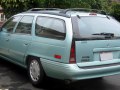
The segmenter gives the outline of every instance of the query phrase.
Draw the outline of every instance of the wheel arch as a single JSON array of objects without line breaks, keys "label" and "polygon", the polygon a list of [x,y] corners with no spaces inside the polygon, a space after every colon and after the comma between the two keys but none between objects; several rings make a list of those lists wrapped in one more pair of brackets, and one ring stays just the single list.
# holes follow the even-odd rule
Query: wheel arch
[{"label": "wheel arch", "polygon": [[25,65],[27,66],[29,62],[30,58],[36,58],[40,59],[40,57],[39,56],[31,55],[27,55],[25,61]]}]

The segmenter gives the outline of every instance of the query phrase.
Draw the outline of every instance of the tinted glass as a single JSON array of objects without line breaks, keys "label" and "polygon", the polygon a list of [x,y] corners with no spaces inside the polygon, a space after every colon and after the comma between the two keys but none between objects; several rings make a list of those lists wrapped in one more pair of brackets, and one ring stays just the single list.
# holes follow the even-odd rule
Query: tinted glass
[{"label": "tinted glass", "polygon": [[116,36],[120,36],[120,23],[114,19],[112,18],[108,19],[110,18],[104,17],[82,17],[78,20],[79,30],[81,35],[91,35],[97,33],[113,33],[115,37]]},{"label": "tinted glass", "polygon": [[65,29],[65,22],[63,20],[59,19],[52,18],[46,17],[38,17],[36,23],[36,31],[35,32],[37,36],[40,36],[48,38],[59,39],[65,39],[66,32]]},{"label": "tinted glass", "polygon": [[11,18],[4,24],[4,27],[3,25],[2,30],[4,30],[9,33],[12,32],[13,32],[13,30],[15,26],[19,20],[21,16],[16,16]]},{"label": "tinted glass", "polygon": [[33,19],[35,17],[31,16],[24,16],[19,23],[16,29],[15,33],[20,33],[27,34],[31,34],[32,25]]}]

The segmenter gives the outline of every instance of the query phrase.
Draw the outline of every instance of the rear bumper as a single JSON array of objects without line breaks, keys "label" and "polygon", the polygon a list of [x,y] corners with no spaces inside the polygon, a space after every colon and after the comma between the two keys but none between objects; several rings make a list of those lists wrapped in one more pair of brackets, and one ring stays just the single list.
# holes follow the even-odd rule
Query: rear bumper
[{"label": "rear bumper", "polygon": [[66,80],[66,79],[74,81],[75,79],[75,81],[78,80],[87,79],[100,77],[107,76],[111,75],[120,74],[120,65],[105,67],[96,68],[88,69],[84,69],[80,68],[75,64],[65,64],[61,63],[48,60],[44,59],[41,59],[41,62],[47,76],[59,79]]}]

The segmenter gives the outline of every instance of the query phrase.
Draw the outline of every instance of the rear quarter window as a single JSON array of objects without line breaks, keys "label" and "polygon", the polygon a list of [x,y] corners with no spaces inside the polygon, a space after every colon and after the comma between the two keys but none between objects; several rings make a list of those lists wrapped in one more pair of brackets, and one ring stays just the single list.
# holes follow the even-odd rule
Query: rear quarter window
[{"label": "rear quarter window", "polygon": [[66,35],[65,21],[61,19],[46,17],[41,17],[39,16],[36,21],[36,25],[35,32],[36,36],[49,38],[56,39],[64,40]]}]

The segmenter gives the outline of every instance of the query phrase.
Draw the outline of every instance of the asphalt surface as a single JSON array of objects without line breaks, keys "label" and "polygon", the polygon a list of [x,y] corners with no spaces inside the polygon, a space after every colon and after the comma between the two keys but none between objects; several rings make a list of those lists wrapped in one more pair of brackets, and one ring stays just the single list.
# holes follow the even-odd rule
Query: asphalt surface
[{"label": "asphalt surface", "polygon": [[65,85],[63,82],[63,81],[53,79],[49,78],[46,79],[45,82],[42,87],[37,88],[31,85],[31,83],[30,83],[27,75],[27,71],[24,69],[18,66],[1,59],[0,60],[0,90],[2,89],[3,90],[32,90],[120,90],[120,75],[111,76],[107,77],[105,77],[102,79],[95,79],[87,80],[83,80],[73,83],[69,85]]}]

